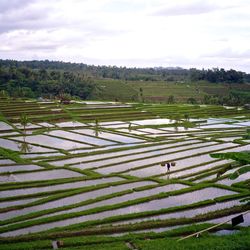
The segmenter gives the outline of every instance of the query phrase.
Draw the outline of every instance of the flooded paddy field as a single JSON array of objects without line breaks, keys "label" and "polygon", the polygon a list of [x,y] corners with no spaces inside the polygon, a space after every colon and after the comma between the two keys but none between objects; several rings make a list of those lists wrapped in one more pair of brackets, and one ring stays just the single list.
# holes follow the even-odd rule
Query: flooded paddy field
[{"label": "flooded paddy field", "polygon": [[0,173],[9,173],[22,171],[26,171],[39,170],[43,169],[42,167],[35,165],[15,165],[13,166],[8,166],[0,167]]},{"label": "flooded paddy field", "polygon": [[[21,100],[15,104],[2,100],[0,110],[4,118],[0,122],[0,237],[16,236],[39,232],[61,232],[72,230],[90,230],[102,230],[102,225],[109,227],[127,226],[125,232],[134,232],[145,223],[151,223],[153,227],[144,230],[159,232],[181,227],[185,224],[191,224],[192,218],[196,218],[197,223],[209,222],[214,223],[221,222],[232,214],[238,214],[248,209],[244,198],[249,196],[249,172],[243,173],[238,178],[230,179],[230,175],[239,170],[244,164],[233,159],[222,159],[211,157],[212,153],[241,152],[250,150],[248,134],[250,116],[247,110],[227,109],[219,106],[167,105],[145,105],[99,102],[76,102],[65,106],[53,101],[49,103],[32,101],[26,102]],[[27,117],[27,123],[22,122],[19,116],[24,113]],[[165,222],[166,226],[157,228],[154,223]],[[173,118],[175,113],[179,113],[179,118]],[[246,221],[242,226],[249,226]]]}]

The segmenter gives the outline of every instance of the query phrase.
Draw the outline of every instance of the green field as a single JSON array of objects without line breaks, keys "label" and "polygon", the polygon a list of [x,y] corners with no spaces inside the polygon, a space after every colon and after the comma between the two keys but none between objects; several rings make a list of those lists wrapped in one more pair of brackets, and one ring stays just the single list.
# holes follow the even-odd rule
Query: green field
[{"label": "green field", "polygon": [[194,98],[198,102],[203,104],[205,95],[212,96],[216,95],[223,96],[228,96],[232,89],[236,90],[240,90],[247,94],[250,90],[250,84],[222,84],[203,82],[177,82],[155,81],[129,81],[109,79],[104,80],[95,80],[96,87],[90,98],[98,100],[103,100],[136,101],[152,102],[161,103],[168,103],[169,96],[173,96],[175,102],[183,103],[187,102],[189,98]]}]

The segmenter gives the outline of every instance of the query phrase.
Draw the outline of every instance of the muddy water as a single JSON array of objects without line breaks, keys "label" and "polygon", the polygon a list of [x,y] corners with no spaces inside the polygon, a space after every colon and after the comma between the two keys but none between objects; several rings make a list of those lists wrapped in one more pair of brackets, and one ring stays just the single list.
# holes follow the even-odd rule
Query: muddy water
[{"label": "muddy water", "polygon": [[[0,176],[0,181],[5,179],[6,181],[10,182],[16,182],[33,181],[46,180],[57,179],[66,178],[79,177],[84,176],[81,174],[73,171],[62,169],[57,169],[55,170],[47,170],[36,172],[27,173],[17,174],[11,174],[10,176],[6,175]],[[12,179],[9,178],[11,177]]]},{"label": "muddy water", "polygon": [[53,149],[45,148],[32,145],[28,144],[30,143],[25,143],[28,141],[25,139],[29,137],[12,137],[12,139],[16,139],[17,140],[21,142],[19,142],[0,138],[0,147],[6,148],[9,149],[16,151],[23,152],[50,152],[54,151]]},{"label": "muddy water", "polygon": [[93,191],[87,192],[81,194],[73,195],[69,197],[64,198],[49,202],[37,206],[29,207],[15,211],[11,211],[4,214],[0,214],[0,219],[6,219],[17,216],[27,214],[31,212],[39,211],[69,205],[81,202],[90,199],[113,193],[118,192],[125,190],[143,186],[150,185],[154,184],[154,182],[144,181],[140,182],[138,182],[134,183],[124,184],[117,186],[113,186]]},{"label": "muddy water", "polygon": [[[141,140],[136,138],[120,135],[112,133],[104,132],[100,131],[98,134],[98,138],[103,139],[107,139],[115,141],[122,143],[135,143],[142,142],[145,140]],[[84,130],[74,130],[79,133],[84,133]]]},{"label": "muddy water", "polygon": [[157,220],[162,220],[174,218],[186,218],[193,217],[199,214],[204,214],[209,212],[218,210],[232,207],[241,204],[239,200],[232,200],[234,201],[229,201],[215,204],[203,207],[191,209],[189,210],[183,210],[185,211],[171,213],[159,215],[147,217],[139,219],[129,220],[124,221],[115,223],[112,223],[112,225],[128,224],[132,223],[136,223],[144,221]]},{"label": "muddy water", "polygon": [[10,207],[12,206],[21,205],[25,204],[30,203],[39,199],[40,198],[35,198],[31,199],[24,199],[16,201],[10,201],[4,202],[0,202],[0,208]]},{"label": "muddy water", "polygon": [[103,140],[99,138],[96,138],[85,135],[81,135],[74,133],[69,132],[61,130],[56,130],[48,132],[49,135],[52,135],[65,138],[67,139],[79,141],[81,143],[88,143],[93,144],[97,146],[110,145],[115,143],[109,141]]},{"label": "muddy water", "polygon": [[[33,135],[31,136],[26,136],[26,142],[31,143],[38,143],[39,145],[51,147],[68,150],[73,149],[79,148],[90,147],[89,145],[82,143],[78,143],[68,140],[61,139],[44,135]],[[22,142],[23,141],[22,137],[16,137],[12,139],[14,139]]]},{"label": "muddy water", "polygon": [[99,159],[99,161],[102,161],[107,158],[113,157],[124,156],[122,155],[132,154],[141,153],[153,150],[158,150],[171,147],[183,145],[193,143],[197,143],[202,141],[196,140],[189,140],[191,141],[180,142],[168,144],[151,146],[147,147],[140,148],[136,149],[132,149],[124,150],[117,152],[108,153],[97,155],[81,157],[77,157],[59,161],[55,161],[51,162],[50,163],[55,166],[62,166],[65,164],[71,164],[79,162],[93,161],[94,159],[97,163]]},{"label": "muddy water", "polygon": [[53,191],[60,190],[64,190],[75,188],[79,188],[89,186],[96,185],[104,183],[108,183],[121,181],[124,179],[117,177],[112,177],[110,178],[105,178],[93,180],[80,181],[62,184],[48,186],[31,188],[15,189],[5,191],[1,191],[1,197],[10,197],[22,195],[34,194],[39,193]]},{"label": "muddy water", "polygon": [[[92,168],[102,167],[103,166],[112,164],[113,165],[123,165],[128,163],[122,163],[122,162],[134,160],[143,159],[147,157],[153,157],[162,154],[169,154],[169,153],[178,151],[188,149],[195,147],[210,145],[216,144],[213,142],[202,143],[204,142],[200,143],[199,143],[191,145],[181,146],[173,148],[161,149],[146,153],[139,153],[135,155],[129,155],[121,157],[108,159],[99,161],[99,162],[94,161],[96,162],[83,163],[78,165],[73,166],[81,169]],[[147,158],[148,162],[152,160]],[[99,172],[102,172],[101,168]]]},{"label": "muddy water", "polygon": [[[162,192],[168,192],[188,187],[186,185],[178,184],[172,184],[168,185],[154,188],[148,190],[135,192],[121,196],[108,199],[98,202],[88,205],[75,208],[68,210],[55,213],[49,215],[56,215],[60,214],[76,212],[83,211],[93,208],[107,205],[111,205],[128,201],[129,200],[133,200],[139,198],[145,197],[158,194]],[[41,216],[44,217],[48,217],[46,216]]]},{"label": "muddy water", "polygon": [[207,144],[208,146],[206,147],[193,149],[175,153],[172,153],[168,155],[164,156],[159,156],[141,160],[125,163],[123,163],[119,165],[103,168],[102,168],[94,170],[102,174],[116,173],[119,172],[124,171],[138,167],[145,166],[152,164],[159,164],[163,161],[171,161],[175,159],[186,157],[190,157],[190,156],[202,153],[206,153],[214,150],[218,150],[225,149],[225,148],[235,146],[235,144],[231,143],[224,143],[226,144],[211,145]]},{"label": "muddy water", "polygon": [[43,169],[42,167],[35,165],[14,165],[16,166],[12,166],[0,167],[0,173],[9,172],[24,171],[29,171],[34,170]]},{"label": "muddy water", "polygon": [[41,225],[31,226],[27,228],[20,229],[13,231],[1,234],[2,237],[13,236],[30,233],[31,232],[38,232],[46,230],[57,227],[61,227],[78,223],[86,221],[106,218],[112,216],[124,214],[128,214],[146,211],[155,210],[168,207],[179,206],[187,204],[191,204],[191,203],[226,195],[233,194],[235,193],[227,190],[215,188],[206,188],[204,189],[195,191],[175,196],[171,196],[163,199],[158,200],[154,200],[149,202],[123,208],[94,214],[77,217],[76,218],[66,219],[62,221],[58,221]]}]

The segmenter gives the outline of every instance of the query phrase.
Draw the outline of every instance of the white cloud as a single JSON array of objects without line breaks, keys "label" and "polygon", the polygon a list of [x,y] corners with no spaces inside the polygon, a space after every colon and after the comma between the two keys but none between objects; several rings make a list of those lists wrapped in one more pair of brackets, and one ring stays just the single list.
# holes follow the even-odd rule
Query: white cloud
[{"label": "white cloud", "polygon": [[133,0],[57,0],[53,1],[45,0],[34,0],[30,1],[16,0],[0,0],[0,52],[2,58],[25,59],[45,59],[62,60],[98,64],[111,64],[131,66],[164,66],[203,67],[217,67],[234,68],[249,71],[250,61],[249,49],[250,35],[250,4],[248,0],[222,0],[218,1],[206,0]]},{"label": "white cloud", "polygon": [[223,9],[226,8],[210,1],[206,1],[198,0],[200,1],[195,0],[197,1],[173,1],[172,3],[168,3],[160,7],[152,12],[153,15],[167,16],[171,16],[192,15],[199,15],[201,14],[213,12],[217,10]]}]

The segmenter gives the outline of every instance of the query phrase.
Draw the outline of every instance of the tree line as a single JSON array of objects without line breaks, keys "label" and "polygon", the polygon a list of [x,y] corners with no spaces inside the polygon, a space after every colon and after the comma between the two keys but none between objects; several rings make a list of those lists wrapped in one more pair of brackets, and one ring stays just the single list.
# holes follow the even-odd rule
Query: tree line
[{"label": "tree line", "polygon": [[[196,69],[168,68],[132,68],[109,66],[96,66],[79,63],[69,63],[54,61],[28,61],[0,60],[0,91],[4,91],[9,95],[13,97],[21,97],[34,98],[42,96],[50,98],[59,97],[65,94],[71,97],[86,99],[91,98],[92,94],[99,90],[102,94],[102,90],[99,85],[94,83],[96,79],[121,79],[123,83],[127,80],[144,81],[154,81],[158,80],[165,81],[185,82],[192,81],[203,81],[219,83],[240,83],[250,82],[250,75],[243,72],[232,70],[216,69],[200,70]],[[233,88],[228,97],[213,96],[209,95],[204,98],[204,102],[214,104],[228,103],[232,105],[242,103],[249,103],[250,99],[249,94],[244,91],[233,91]],[[142,100],[143,94],[141,88],[138,95]],[[195,103],[195,100],[190,99],[189,103]],[[173,102],[170,97],[169,102]]]},{"label": "tree line", "polygon": [[16,97],[25,97],[29,98],[42,97],[52,98],[65,94],[83,99],[86,99],[92,92],[95,86],[92,81],[91,77],[86,77],[82,74],[72,72],[68,71],[58,70],[34,69],[26,67],[20,66],[6,66],[0,65],[0,91],[5,91],[9,96]]},{"label": "tree line", "polygon": [[1,60],[0,60],[0,67],[28,68],[33,70],[66,71],[77,73],[79,73],[86,78],[88,77],[97,78],[106,78],[126,80],[132,80],[155,81],[161,80],[166,81],[197,81],[204,80],[213,83],[239,83],[250,82],[250,75],[244,72],[238,71],[232,69],[228,70],[221,68],[206,69],[199,70],[195,68],[188,69],[184,69],[179,67],[166,67],[144,68],[132,68],[112,66],[101,66],[89,65],[81,63],[75,63],[55,61],[47,61],[49,60],[39,61],[35,60],[31,61]]},{"label": "tree line", "polygon": [[204,70],[198,70],[194,68],[193,68],[191,69],[190,70],[190,80],[193,81],[198,81],[203,80],[214,83],[239,83],[250,82],[250,74],[247,74],[243,72],[234,70],[232,69],[228,70],[216,68]]}]

